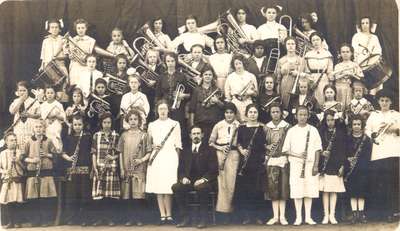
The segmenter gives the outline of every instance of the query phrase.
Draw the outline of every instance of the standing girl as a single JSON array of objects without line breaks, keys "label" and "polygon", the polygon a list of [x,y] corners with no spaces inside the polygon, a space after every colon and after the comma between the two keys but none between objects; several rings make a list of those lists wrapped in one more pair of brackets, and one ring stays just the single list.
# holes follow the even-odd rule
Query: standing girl
[{"label": "standing girl", "polygon": [[327,223],[336,224],[338,223],[335,217],[336,204],[337,200],[337,193],[341,193],[345,192],[343,180],[345,153],[345,145],[346,133],[337,120],[335,120],[335,112],[332,110],[326,110],[324,113],[324,120],[322,121],[322,125],[320,129],[320,133],[321,137],[323,150],[321,155],[319,167],[320,177],[319,181],[320,189],[323,193],[323,200],[324,216],[322,224],[329,224]]},{"label": "standing girl", "polygon": [[63,150],[62,157],[65,161],[65,166],[66,170],[65,175],[67,180],[65,184],[65,224],[72,225],[77,224],[81,224],[82,226],[86,226],[88,221],[90,211],[88,210],[88,206],[91,194],[89,174],[92,166],[90,153],[91,141],[91,137],[89,133],[85,131],[84,124],[84,120],[82,116],[78,114],[72,116],[71,121],[71,132],[63,137]]},{"label": "standing girl", "polygon": [[79,78],[75,82],[76,86],[80,88],[82,90],[84,97],[85,103],[88,99],[90,94],[93,93],[95,87],[94,85],[97,80],[98,79],[103,77],[103,73],[97,70],[96,67],[97,61],[97,57],[94,55],[88,55],[86,58],[86,65],[80,72]]},{"label": "standing girl", "polygon": [[290,174],[289,178],[290,190],[290,197],[294,199],[296,211],[296,219],[293,225],[301,225],[303,221],[302,214],[303,201],[304,201],[305,213],[305,223],[312,225],[316,224],[311,216],[312,200],[319,197],[319,187],[318,170],[319,156],[322,149],[321,139],[317,129],[311,125],[307,124],[307,120],[309,116],[308,108],[304,106],[297,106],[296,115],[298,123],[293,127],[289,129],[283,145],[282,152],[289,156],[289,168]]},{"label": "standing girl", "polygon": [[240,126],[238,129],[237,147],[241,156],[241,164],[239,168],[236,184],[235,198],[238,206],[238,210],[242,212],[242,224],[246,225],[251,223],[254,218],[259,225],[263,223],[259,217],[258,213],[263,200],[263,181],[265,178],[265,169],[263,164],[265,160],[265,150],[266,138],[262,123],[258,123],[258,110],[256,104],[249,104],[246,108],[245,112],[248,119],[246,123]]},{"label": "standing girl", "polygon": [[[100,114],[104,112],[112,112],[113,107],[115,107],[118,105],[112,105],[110,96],[106,94],[106,88],[107,82],[102,78],[98,78],[100,79],[96,79],[94,86],[94,90],[93,94],[91,94],[88,100],[88,106],[86,110],[86,112],[88,119],[88,123],[91,133],[93,134],[99,130],[98,124],[99,125],[100,125],[98,122]],[[96,110],[92,104],[94,105],[98,104],[99,106],[100,104],[102,109],[97,111]],[[116,115],[112,117],[116,119]],[[113,125],[116,126],[120,126],[118,125]]]},{"label": "standing girl", "polygon": [[240,123],[236,119],[237,109],[233,103],[226,103],[224,107],[224,120],[220,121],[214,126],[210,136],[209,142],[210,146],[216,149],[219,167],[218,184],[218,191],[216,209],[217,212],[221,213],[224,224],[228,224],[230,219],[230,215],[233,211],[233,206],[232,202],[235,189],[237,171],[239,163],[239,154],[237,148],[237,131]]},{"label": "standing girl", "polygon": [[[139,75],[135,72],[136,73],[129,73],[128,82],[129,82],[130,92],[127,93],[122,96],[120,110],[121,108],[121,114],[123,118],[128,112],[134,108],[135,108],[140,112],[141,118],[141,122],[142,120],[141,126],[144,126],[146,123],[146,119],[148,115],[150,110],[150,106],[148,101],[146,95],[139,91],[140,83]],[[123,129],[129,129],[129,125],[126,119],[123,122]],[[141,129],[144,127],[140,127]]]},{"label": "standing girl", "polygon": [[50,86],[46,86],[45,91],[46,101],[41,104],[39,109],[40,111],[41,118],[45,123],[45,127],[46,135],[52,142],[56,148],[58,154],[62,151],[62,142],[61,137],[62,125],[65,121],[66,117],[62,104],[55,99],[56,92],[54,87]]},{"label": "standing girl", "polygon": [[308,78],[311,80],[312,84],[310,90],[317,100],[320,105],[324,103],[323,89],[328,83],[334,80],[330,75],[333,69],[333,58],[330,52],[322,47],[322,43],[324,40],[321,33],[317,32],[313,32],[310,36],[310,40],[313,46],[313,49],[305,54],[306,70],[309,74]]},{"label": "standing girl", "polygon": [[270,107],[270,112],[272,120],[263,127],[266,134],[266,156],[265,158],[267,175],[266,182],[267,180],[266,189],[266,199],[272,200],[273,216],[266,224],[269,225],[273,225],[279,222],[282,225],[287,225],[288,223],[285,216],[286,201],[289,197],[289,167],[287,157],[281,152],[286,133],[291,126],[287,122],[282,119],[282,110],[281,105],[277,103],[273,103]]},{"label": "standing girl", "polygon": [[117,147],[119,136],[112,128],[112,116],[110,112],[106,112],[99,115],[99,122],[101,127],[101,131],[94,133],[91,149],[93,170],[94,174],[93,180],[92,195],[93,200],[96,200],[97,213],[97,221],[92,225],[97,226],[101,224],[103,219],[107,221],[109,226],[115,226],[115,217],[113,205],[117,204],[115,200],[120,198],[120,180],[118,172],[118,159],[119,157]]},{"label": "standing girl", "polygon": [[17,147],[17,136],[13,133],[7,133],[4,138],[5,140],[7,149],[2,151],[0,154],[0,170],[2,182],[0,193],[0,203],[5,209],[5,213],[8,219],[8,223],[4,228],[19,228],[21,224],[20,219],[21,212],[20,203],[24,202],[22,180],[24,174],[22,160],[22,150]]},{"label": "standing girl", "polygon": [[347,139],[347,148],[346,146],[347,159],[345,162],[345,172],[344,177],[347,195],[350,197],[350,202],[352,213],[351,223],[354,224],[357,222],[367,223],[365,211],[365,199],[368,195],[369,185],[368,173],[369,175],[369,164],[371,156],[372,146],[371,139],[364,133],[365,121],[361,115],[356,115],[350,119],[351,135]]},{"label": "standing girl", "polygon": [[51,140],[45,134],[45,127],[46,123],[42,120],[38,120],[34,125],[34,135],[26,142],[24,153],[24,162],[26,163],[27,175],[25,190],[25,198],[27,199],[28,203],[25,209],[29,211],[29,215],[33,226],[48,226],[54,220],[55,208],[55,198],[57,194],[54,180],[53,159],[60,150],[57,149]]},{"label": "standing girl", "polygon": [[151,147],[147,145],[147,134],[140,129],[143,122],[141,114],[138,110],[132,110],[127,113],[125,120],[129,125],[129,130],[123,132],[118,144],[118,150],[120,153],[120,165],[121,187],[121,197],[125,210],[126,218],[125,225],[129,226],[134,223],[139,226],[143,225],[141,213],[143,212],[145,200],[146,170],[147,165],[146,164],[151,152]]},{"label": "standing girl", "polygon": [[245,59],[243,55],[238,54],[233,57],[231,63],[231,68],[235,71],[229,75],[225,83],[225,87],[224,89],[225,93],[226,101],[234,103],[239,113],[238,119],[241,121],[246,121],[245,113],[245,109],[249,104],[253,103],[252,97],[256,97],[258,94],[258,88],[257,81],[255,75],[249,72],[245,68]]},{"label": "standing girl", "polygon": [[296,54],[296,42],[295,38],[291,37],[287,37],[285,40],[285,45],[287,53],[284,57],[280,58],[277,65],[277,79],[279,92],[282,98],[283,107],[286,109],[288,108],[290,98],[294,85],[297,84],[298,78],[306,76],[305,72],[305,65],[304,61],[302,57]]},{"label": "standing girl", "polygon": [[190,120],[189,121],[191,127],[195,124],[200,127],[204,135],[204,140],[208,141],[213,127],[221,119],[222,115],[222,110],[223,105],[222,98],[222,93],[220,89],[215,85],[215,75],[211,66],[206,66],[201,74],[202,79],[201,84],[198,88],[195,89],[191,98],[189,109]]},{"label": "standing girl", "polygon": [[341,62],[335,65],[333,73],[334,73],[335,84],[337,91],[337,100],[343,105],[348,104],[352,98],[352,94],[351,83],[355,80],[361,80],[363,77],[363,73],[361,69],[356,62],[352,62],[353,48],[348,44],[342,44],[340,47],[340,54]]},{"label": "standing girl", "polygon": [[259,121],[263,123],[267,123],[271,121],[272,120],[270,112],[270,107],[273,103],[277,103],[281,104],[281,97],[276,92],[275,83],[275,79],[273,75],[269,74],[261,82],[263,85],[258,98],[258,104],[260,108]]},{"label": "standing girl", "polygon": [[146,179],[146,193],[155,193],[157,197],[158,206],[160,213],[160,225],[173,222],[172,215],[172,185],[177,182],[178,165],[179,161],[179,155],[182,149],[181,130],[179,122],[173,120],[168,117],[169,110],[168,103],[164,100],[160,100],[156,106],[158,115],[159,116],[157,120],[149,124],[148,131],[149,145],[152,149],[152,153],[148,165]]},{"label": "standing girl", "polygon": [[33,130],[33,126],[36,120],[40,117],[39,109],[40,103],[35,99],[29,97],[29,92],[28,83],[25,81],[19,81],[16,86],[16,94],[19,98],[14,99],[9,108],[10,113],[14,115],[14,120],[15,125],[13,130],[17,138],[18,148],[23,149],[27,140],[32,136]]},{"label": "standing girl", "polygon": [[266,224],[269,225],[273,225],[279,222],[282,225],[287,225],[288,223],[285,216],[286,201],[289,197],[289,167],[287,157],[281,152],[286,133],[290,126],[287,122],[282,119],[282,110],[280,104],[276,103],[273,103],[270,108],[270,112],[272,120],[263,127],[266,134],[266,156],[265,158],[267,175],[266,182],[267,180],[266,189],[266,199],[272,200],[273,216]]},{"label": "standing girl", "polygon": [[226,79],[231,69],[230,70],[230,65],[232,57],[232,54],[228,53],[227,45],[226,40],[223,36],[217,36],[215,40],[214,41],[214,48],[216,52],[213,54],[209,56],[209,63],[213,68],[215,72],[216,76],[216,86],[222,90],[224,89]]}]

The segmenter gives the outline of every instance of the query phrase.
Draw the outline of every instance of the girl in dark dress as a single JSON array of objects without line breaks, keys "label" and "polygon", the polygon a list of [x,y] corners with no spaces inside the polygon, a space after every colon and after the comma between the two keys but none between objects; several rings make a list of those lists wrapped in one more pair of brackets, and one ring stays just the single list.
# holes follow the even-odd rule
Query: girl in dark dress
[{"label": "girl in dark dress", "polygon": [[319,179],[320,191],[323,192],[323,200],[324,216],[322,224],[328,224],[329,221],[333,225],[338,223],[335,217],[336,204],[337,200],[337,193],[345,192],[345,189],[343,181],[345,154],[345,131],[340,124],[338,120],[335,120],[335,111],[331,110],[327,110],[324,114],[324,118],[320,129],[320,133],[323,149],[319,163],[319,169],[320,175]]},{"label": "girl in dark dress", "polygon": [[87,223],[87,215],[88,211],[87,208],[91,195],[91,191],[89,175],[91,168],[91,158],[90,154],[91,140],[91,135],[84,130],[84,118],[80,115],[75,115],[72,119],[71,132],[65,136],[62,137],[63,143],[63,149],[62,157],[65,161],[66,180],[65,189],[65,223],[71,225],[79,223],[84,227]]},{"label": "girl in dark dress", "polygon": [[270,113],[270,105],[273,103],[277,103],[281,104],[281,99],[280,95],[276,93],[276,84],[275,79],[276,79],[272,74],[268,74],[261,83],[264,85],[259,87],[261,88],[260,93],[258,97],[258,102],[260,110],[259,119],[259,121],[265,124],[271,121],[272,119]]},{"label": "girl in dark dress", "polygon": [[238,149],[241,155],[241,163],[239,169],[236,184],[236,202],[238,210],[243,213],[240,215],[243,217],[242,224],[250,224],[255,217],[257,224],[263,224],[262,220],[258,218],[257,213],[260,208],[257,206],[263,203],[263,179],[265,179],[265,169],[264,165],[265,157],[265,152],[266,136],[262,124],[258,122],[258,118],[259,112],[257,106],[254,104],[250,104],[246,107],[245,114],[249,120],[238,128],[238,139],[237,141]]},{"label": "girl in dark dress", "polygon": [[370,138],[364,134],[365,122],[362,115],[355,115],[350,122],[351,128],[351,135],[347,139],[347,146],[346,150],[347,158],[345,162],[345,173],[344,177],[347,195],[350,197],[350,201],[352,212],[352,223],[360,222],[365,223],[367,222],[364,210],[365,204],[365,199],[367,196],[369,184],[368,179],[369,165],[371,157],[372,145]]}]

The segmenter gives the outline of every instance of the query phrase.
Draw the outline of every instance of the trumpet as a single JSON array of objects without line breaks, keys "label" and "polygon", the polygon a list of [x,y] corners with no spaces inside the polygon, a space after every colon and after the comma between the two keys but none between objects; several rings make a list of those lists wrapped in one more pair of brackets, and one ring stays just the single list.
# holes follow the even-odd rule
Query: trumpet
[{"label": "trumpet", "polygon": [[[152,48],[157,47],[164,49],[167,49],[154,34],[150,29],[148,23],[146,23],[136,32],[142,36],[136,38],[133,42],[133,48],[137,54],[139,54],[143,60],[145,60],[145,56],[148,50]],[[140,42],[143,45],[139,46]]]},{"label": "trumpet", "polygon": [[[219,17],[220,24],[218,26],[218,33],[224,35],[225,35],[228,45],[233,52],[234,53],[239,53],[243,55],[247,58],[249,57],[252,52],[250,47],[246,45],[243,45],[239,43],[239,39],[249,40],[248,36],[247,36],[243,30],[239,25],[232,14],[229,8],[224,14]],[[226,27],[227,29],[223,28]]]},{"label": "trumpet", "polygon": [[244,88],[243,88],[239,94],[235,95],[235,97],[241,101],[243,100],[246,93],[253,85],[254,88],[254,83],[251,81],[250,80]]},{"label": "trumpet", "polygon": [[143,60],[139,54],[136,54],[133,58],[132,62],[132,66],[134,66],[136,70],[139,74],[139,78],[149,87],[153,88],[155,87],[154,83],[158,81],[160,78],[160,76],[148,66],[148,64],[144,61]]},{"label": "trumpet", "polygon": [[111,92],[118,95],[121,95],[125,93],[128,86],[128,84],[127,82],[112,75],[108,73],[105,73],[105,77],[108,77],[107,85],[107,89]]},{"label": "trumpet", "polygon": [[217,96],[218,98],[222,97],[222,91],[221,93],[220,89],[216,88],[218,89],[215,90],[208,96],[202,101],[202,106],[206,106],[209,105],[209,101],[210,101],[212,97]]},{"label": "trumpet", "polygon": [[180,106],[182,100],[181,99],[180,97],[183,93],[184,95],[185,87],[183,84],[178,84],[176,87],[174,99],[171,109],[174,110],[178,109]]},{"label": "trumpet", "polygon": [[111,107],[110,103],[93,94],[91,94],[91,97],[93,97],[93,99],[89,105],[89,109],[87,113],[88,117],[93,118],[95,114],[99,114],[103,113],[107,111],[110,111]]},{"label": "trumpet", "polygon": [[386,133],[385,133],[393,124],[394,126],[394,122],[392,121],[389,123],[385,123],[374,136],[373,138],[373,142],[377,145],[378,145],[382,142],[384,138]]},{"label": "trumpet", "polygon": [[178,57],[178,63],[182,66],[181,71],[187,78],[187,82],[190,87],[195,88],[199,85],[198,84],[194,79],[196,77],[201,75],[201,73],[197,70],[186,63],[183,59],[181,55],[179,56]]}]

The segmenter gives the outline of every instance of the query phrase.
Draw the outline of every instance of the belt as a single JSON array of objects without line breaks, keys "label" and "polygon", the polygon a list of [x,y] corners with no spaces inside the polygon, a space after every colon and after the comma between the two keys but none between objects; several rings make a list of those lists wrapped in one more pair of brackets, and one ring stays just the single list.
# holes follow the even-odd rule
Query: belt
[{"label": "belt", "polygon": [[312,69],[314,70],[310,70],[310,73],[324,73],[327,71],[323,69]]},{"label": "belt", "polygon": [[[39,177],[52,176],[53,176],[53,170],[51,169],[43,169],[45,170],[41,170],[39,176]],[[36,175],[37,171],[27,171],[27,177],[36,177]]]}]

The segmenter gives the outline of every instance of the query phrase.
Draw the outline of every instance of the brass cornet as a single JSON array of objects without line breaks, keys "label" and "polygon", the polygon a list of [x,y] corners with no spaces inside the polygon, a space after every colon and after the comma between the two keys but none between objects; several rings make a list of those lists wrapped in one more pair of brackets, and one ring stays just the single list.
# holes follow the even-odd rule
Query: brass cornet
[{"label": "brass cornet", "polygon": [[111,106],[108,102],[93,94],[91,94],[91,97],[93,97],[93,99],[89,105],[89,109],[87,113],[88,117],[92,118],[96,114],[100,114],[111,110]]},{"label": "brass cornet", "polygon": [[236,98],[241,101],[244,99],[246,93],[250,88],[254,86],[254,83],[251,81],[250,80],[244,88],[243,88],[239,94],[235,95]]},{"label": "brass cornet", "polygon": [[184,94],[185,88],[186,87],[182,84],[177,84],[175,92],[174,100],[171,108],[173,110],[175,110],[179,108],[182,100],[181,99],[181,95]]},{"label": "brass cornet", "polygon": [[383,140],[385,136],[386,132],[394,123],[392,120],[390,123],[385,123],[384,126],[382,126],[376,134],[376,135],[373,140],[373,142],[377,145],[379,145]]},{"label": "brass cornet", "polygon": [[208,96],[202,101],[202,106],[206,106],[210,103],[209,102],[213,96],[218,96],[216,97],[220,98],[222,97],[222,93],[220,89],[216,88],[218,89],[215,90]]}]

